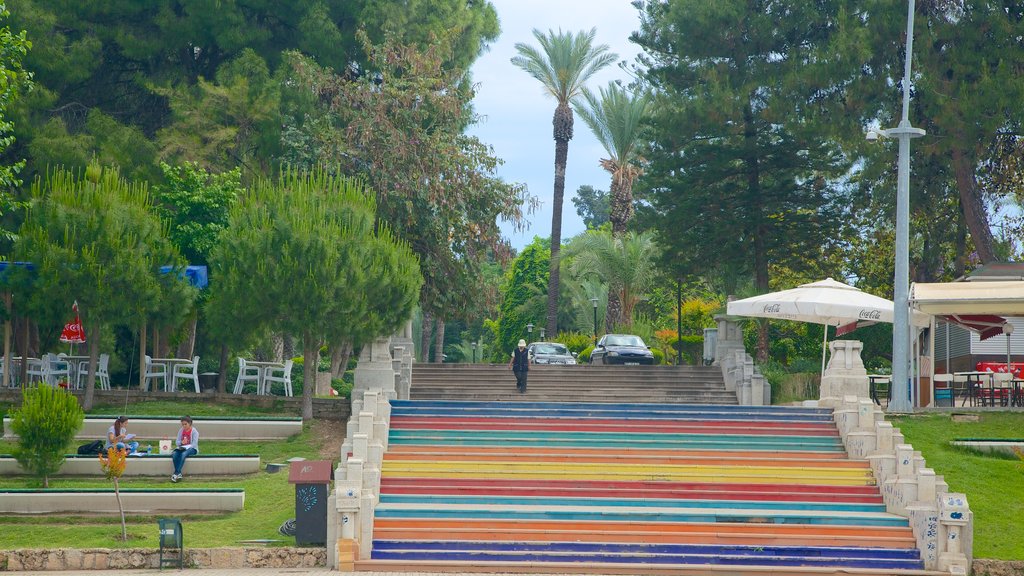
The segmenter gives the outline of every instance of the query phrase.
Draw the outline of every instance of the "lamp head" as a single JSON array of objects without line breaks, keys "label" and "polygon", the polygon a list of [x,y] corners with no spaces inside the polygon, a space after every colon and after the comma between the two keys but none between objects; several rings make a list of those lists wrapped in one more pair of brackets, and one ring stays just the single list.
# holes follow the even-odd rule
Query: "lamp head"
[{"label": "lamp head", "polygon": [[867,132],[865,136],[868,141],[877,141],[880,136],[880,135],[877,131],[872,129]]}]

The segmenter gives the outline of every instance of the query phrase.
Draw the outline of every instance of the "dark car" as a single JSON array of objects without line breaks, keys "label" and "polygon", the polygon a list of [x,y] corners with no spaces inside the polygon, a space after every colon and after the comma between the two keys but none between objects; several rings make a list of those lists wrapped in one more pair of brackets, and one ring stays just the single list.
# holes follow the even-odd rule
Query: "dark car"
[{"label": "dark car", "polygon": [[616,334],[607,334],[600,339],[591,353],[590,364],[650,365],[654,363],[654,355],[640,337],[634,335]]},{"label": "dark car", "polygon": [[559,343],[549,342],[534,342],[529,345],[528,349],[532,363],[537,364],[570,365],[576,365],[576,360],[565,345]]}]

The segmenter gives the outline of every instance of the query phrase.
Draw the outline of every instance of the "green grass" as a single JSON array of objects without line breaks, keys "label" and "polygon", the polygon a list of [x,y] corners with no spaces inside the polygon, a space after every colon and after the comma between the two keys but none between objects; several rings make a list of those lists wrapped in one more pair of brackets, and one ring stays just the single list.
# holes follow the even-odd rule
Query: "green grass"
[{"label": "green grass", "polygon": [[[182,515],[185,544],[189,547],[212,547],[235,546],[242,540],[265,539],[281,539],[281,545],[294,544],[294,539],[278,534],[277,529],[285,520],[294,517],[294,486],[287,483],[287,470],[273,474],[262,472],[248,476],[225,478],[186,477],[184,483],[172,484],[168,477],[152,478],[125,477],[120,484],[126,488],[167,488],[178,487],[201,488],[245,488],[245,509],[235,513],[208,515]],[[116,514],[73,518],[65,516],[19,517],[0,517],[0,549],[71,547],[81,548],[94,547],[158,547],[156,516],[136,516],[128,518],[129,539],[127,543],[119,541],[120,523]],[[250,442],[232,441],[204,441],[202,446],[204,454],[261,454],[261,463],[280,462],[295,456],[319,460],[320,438],[307,426],[303,433],[286,440]],[[50,482],[51,488],[81,488],[112,487],[111,483],[101,479],[53,478]],[[31,478],[0,478],[0,488],[36,488],[39,484]],[[12,442],[1,442],[0,452],[10,452]],[[131,413],[138,413],[133,405]]]},{"label": "green grass", "polygon": [[186,414],[191,416],[250,417],[283,417],[287,416],[296,417],[300,415],[293,409],[284,407],[284,402],[275,402],[271,407],[247,406],[238,406],[213,402],[199,398],[193,401],[177,400],[165,400],[139,401],[132,403],[126,408],[123,402],[112,404],[97,404],[86,414],[109,415],[115,415],[125,414],[131,416],[178,416]]},{"label": "green grass", "polygon": [[978,422],[954,422],[949,414],[931,414],[891,418],[892,424],[900,429],[908,442],[923,454],[929,467],[944,476],[952,491],[965,493],[975,518],[974,531],[974,557],[1007,560],[1024,560],[1024,524],[1020,520],[1024,515],[1024,461],[992,455],[982,455],[975,451],[956,448],[948,443],[955,438],[1003,438],[1010,439],[1024,437],[1024,413],[987,412],[979,414]]}]

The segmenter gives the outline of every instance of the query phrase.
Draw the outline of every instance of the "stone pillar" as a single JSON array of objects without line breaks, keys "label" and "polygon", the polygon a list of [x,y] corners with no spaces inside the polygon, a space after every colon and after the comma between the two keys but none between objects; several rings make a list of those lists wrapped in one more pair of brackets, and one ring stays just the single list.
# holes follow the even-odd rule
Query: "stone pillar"
[{"label": "stone pillar", "polygon": [[745,351],[743,344],[743,335],[739,324],[730,317],[723,315],[716,315],[715,318],[718,328],[717,341],[713,365],[721,365],[723,360],[727,358],[732,358],[735,351]]},{"label": "stone pillar", "polygon": [[845,395],[853,395],[859,398],[868,398],[869,392],[867,373],[862,362],[861,355],[863,343],[851,340],[837,340],[829,343],[831,357],[821,380],[820,395],[820,406],[836,406]]},{"label": "stone pillar", "polygon": [[957,493],[947,493],[940,496],[938,503],[939,512],[940,534],[944,537],[938,559],[938,570],[949,572],[953,574],[970,574],[970,550],[967,543],[971,542],[968,533],[972,528],[972,514],[968,506],[966,495]]},{"label": "stone pillar", "polygon": [[846,396],[833,408],[833,417],[841,436],[845,442],[847,435],[857,429],[859,423],[859,406],[857,396]]},{"label": "stone pillar", "polygon": [[358,513],[360,505],[361,489],[360,483],[347,480],[336,482],[336,488],[328,502],[328,510],[332,513],[328,519],[327,550],[327,565],[335,570],[348,571],[354,571],[354,562],[358,556],[355,529],[358,523]]},{"label": "stone pillar", "polygon": [[361,397],[363,392],[370,390],[380,390],[388,400],[395,398],[394,378],[389,347],[389,338],[377,338],[373,342],[363,345],[354,374],[354,384],[352,394],[353,399]]},{"label": "stone pillar", "polygon": [[876,446],[874,452],[866,457],[880,486],[884,485],[886,481],[895,476],[896,464],[895,445],[894,441],[895,431],[891,423],[879,420],[875,423],[876,437]]}]

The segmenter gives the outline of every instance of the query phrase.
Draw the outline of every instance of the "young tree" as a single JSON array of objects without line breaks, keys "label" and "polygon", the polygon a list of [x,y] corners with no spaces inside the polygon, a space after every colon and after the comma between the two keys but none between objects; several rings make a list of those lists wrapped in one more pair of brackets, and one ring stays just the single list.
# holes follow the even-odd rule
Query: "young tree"
[{"label": "young tree", "polygon": [[48,477],[58,471],[65,460],[64,456],[68,446],[84,423],[84,413],[75,396],[63,388],[47,386],[38,386],[23,389],[21,406],[13,411],[11,425],[12,429],[19,437],[17,446],[13,451],[14,457],[26,472],[41,479],[44,487],[48,487]]},{"label": "young tree", "polygon": [[87,410],[92,408],[101,326],[114,324],[137,325],[146,315],[163,313],[185,315],[195,295],[176,274],[158,275],[159,268],[166,265],[181,267],[181,258],[167,239],[167,231],[151,208],[147,185],[127,182],[115,169],[96,167],[83,176],[61,169],[55,170],[45,179],[37,179],[32,188],[32,200],[15,249],[18,259],[34,263],[37,274],[32,296],[35,308],[69,308],[73,299],[78,301],[87,333],[90,361],[83,406]]},{"label": "young tree", "polygon": [[[651,287],[656,277],[657,270],[655,265],[658,254],[658,249],[650,232],[639,234],[628,232],[617,238],[608,231],[590,231],[575,239],[571,246],[572,274],[579,276],[595,276],[607,285],[609,294],[615,293],[622,304],[622,324],[632,326],[634,309]],[[606,330],[614,330],[614,325],[606,324]]]},{"label": "young tree", "polygon": [[127,465],[127,450],[124,448],[118,449],[115,445],[107,449],[106,454],[100,452],[99,457],[101,468],[107,480],[112,480],[114,485],[115,497],[118,505],[122,529],[122,541],[127,541],[127,534],[125,516],[119,490],[119,481],[125,470]]},{"label": "young tree", "polygon": [[222,234],[210,260],[216,279],[210,304],[215,319],[245,319],[244,323],[233,326],[231,330],[248,332],[266,328],[302,335],[304,364],[302,417],[310,420],[320,346],[341,332],[372,337],[395,330],[410,315],[421,280],[414,255],[385,230],[374,231],[376,201],[358,182],[315,170],[310,173],[289,171],[276,180],[258,180],[231,210],[228,229]]},{"label": "young tree", "polygon": [[617,57],[606,44],[593,45],[596,29],[585,32],[574,33],[550,30],[546,34],[534,28],[533,33],[541,49],[522,43],[515,44],[518,54],[511,62],[542,83],[545,91],[557,100],[553,120],[553,137],[555,141],[555,168],[552,207],[551,252],[549,275],[546,329],[549,334],[557,335],[557,318],[559,291],[559,256],[561,241],[561,226],[568,144],[573,136],[573,114],[570,102],[581,93],[587,80],[600,70],[613,62]]},{"label": "young tree", "polygon": [[588,229],[597,229],[609,221],[610,201],[608,192],[596,189],[589,185],[580,185],[572,199],[577,213],[583,220]]}]

